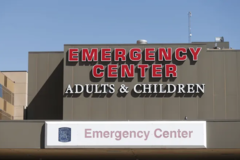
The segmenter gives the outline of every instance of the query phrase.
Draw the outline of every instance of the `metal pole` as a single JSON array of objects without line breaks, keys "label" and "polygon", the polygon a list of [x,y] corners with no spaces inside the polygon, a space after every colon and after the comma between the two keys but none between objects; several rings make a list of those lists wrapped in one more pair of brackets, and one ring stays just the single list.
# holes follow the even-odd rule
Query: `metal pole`
[{"label": "metal pole", "polygon": [[191,17],[192,15],[190,11],[188,14],[188,30],[189,34],[188,32],[189,36],[189,43],[191,43],[191,35],[192,37],[191,30]]}]

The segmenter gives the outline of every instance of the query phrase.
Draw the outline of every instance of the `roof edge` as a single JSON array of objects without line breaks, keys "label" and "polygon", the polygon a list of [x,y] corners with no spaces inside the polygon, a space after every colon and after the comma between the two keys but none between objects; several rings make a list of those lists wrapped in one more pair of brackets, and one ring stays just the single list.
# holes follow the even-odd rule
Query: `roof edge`
[{"label": "roof edge", "polygon": [[29,51],[28,53],[30,54],[39,53],[65,53],[62,51]]},{"label": "roof edge", "polygon": [[[211,120],[207,119],[201,119],[197,120],[193,119],[191,120],[151,120],[135,121],[78,121],[81,122],[94,122],[92,123],[97,122],[144,122],[142,121],[147,122],[151,121],[162,122],[167,121],[172,122],[170,121],[185,122],[198,121],[215,122],[240,122],[240,120],[238,119],[234,119],[230,120],[222,119]],[[32,120],[29,119],[25,120],[1,120],[0,123],[5,122],[30,122],[28,123],[35,122],[40,122],[40,123],[48,121],[50,122],[50,121],[54,122],[58,121],[59,122],[75,122],[78,120]]]},{"label": "roof edge", "polygon": [[199,41],[197,42],[190,42],[193,43],[229,43],[229,41],[219,42],[217,42],[213,41],[215,42],[211,41],[206,42],[202,41],[204,42]]},{"label": "roof edge", "polygon": [[29,72],[25,70],[11,70],[9,71],[0,71],[1,72]]},{"label": "roof edge", "polygon": [[92,46],[96,46],[107,45],[111,46],[118,45],[122,46],[127,45],[134,45],[138,46],[147,45],[207,45],[199,42],[199,44],[193,43],[195,44],[189,43],[156,43],[140,44],[133,43],[129,44],[131,43],[127,44],[64,44],[64,46],[87,46],[85,45]]}]

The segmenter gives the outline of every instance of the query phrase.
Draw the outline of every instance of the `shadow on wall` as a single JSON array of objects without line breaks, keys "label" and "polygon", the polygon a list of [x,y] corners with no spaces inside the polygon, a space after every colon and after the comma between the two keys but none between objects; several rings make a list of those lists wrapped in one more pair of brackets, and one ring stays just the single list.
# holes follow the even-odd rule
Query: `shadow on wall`
[{"label": "shadow on wall", "polygon": [[27,120],[62,120],[63,118],[63,100],[62,96],[63,86],[63,59],[58,65],[51,75],[49,77],[45,83],[33,99],[28,106],[26,112],[26,116],[25,116]]},{"label": "shadow on wall", "polygon": [[40,140],[40,148],[43,149],[45,148],[45,124],[44,124],[41,129]]}]

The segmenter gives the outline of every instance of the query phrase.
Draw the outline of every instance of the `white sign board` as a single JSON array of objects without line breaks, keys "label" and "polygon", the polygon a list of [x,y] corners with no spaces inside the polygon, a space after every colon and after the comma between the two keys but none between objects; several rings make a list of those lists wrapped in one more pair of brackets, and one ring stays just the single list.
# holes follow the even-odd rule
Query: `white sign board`
[{"label": "white sign board", "polygon": [[132,122],[126,121],[118,122],[114,121],[108,122],[103,122],[65,121],[46,121],[45,124],[45,148],[206,148],[206,121],[142,121]]}]

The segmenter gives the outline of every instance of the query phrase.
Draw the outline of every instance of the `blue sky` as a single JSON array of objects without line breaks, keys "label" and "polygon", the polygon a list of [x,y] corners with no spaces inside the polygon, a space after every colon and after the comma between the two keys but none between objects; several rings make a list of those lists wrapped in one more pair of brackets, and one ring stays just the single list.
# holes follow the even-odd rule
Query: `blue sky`
[{"label": "blue sky", "polygon": [[240,0],[0,0],[0,70],[28,70],[28,51],[62,51],[64,44],[118,43],[135,43],[139,39],[146,39],[150,43],[188,43],[188,11],[192,11],[192,41],[214,41],[216,36],[224,36],[225,40],[230,42],[230,47],[240,49]]}]

